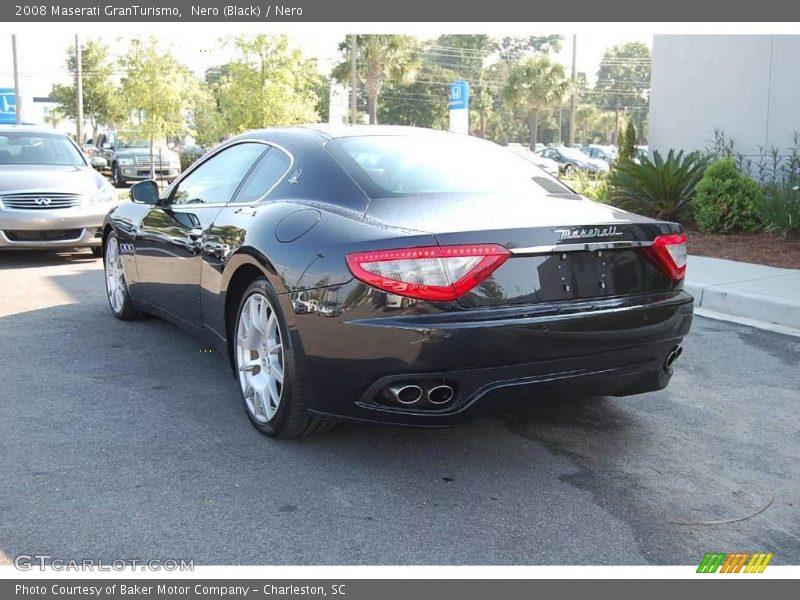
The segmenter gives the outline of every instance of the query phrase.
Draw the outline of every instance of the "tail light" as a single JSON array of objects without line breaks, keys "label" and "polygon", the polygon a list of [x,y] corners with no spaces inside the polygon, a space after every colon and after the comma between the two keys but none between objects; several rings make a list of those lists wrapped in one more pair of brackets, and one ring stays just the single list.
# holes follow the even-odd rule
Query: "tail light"
[{"label": "tail light", "polygon": [[660,268],[672,279],[677,281],[683,278],[685,274],[687,258],[686,239],[686,234],[682,234],[663,235],[656,237],[651,246],[646,249],[648,253],[655,263]]},{"label": "tail light", "polygon": [[416,299],[443,302],[455,300],[479,284],[506,261],[511,254],[502,246],[491,244],[466,245],[419,247],[353,253],[346,256],[347,265],[355,277],[366,284],[387,292]]}]

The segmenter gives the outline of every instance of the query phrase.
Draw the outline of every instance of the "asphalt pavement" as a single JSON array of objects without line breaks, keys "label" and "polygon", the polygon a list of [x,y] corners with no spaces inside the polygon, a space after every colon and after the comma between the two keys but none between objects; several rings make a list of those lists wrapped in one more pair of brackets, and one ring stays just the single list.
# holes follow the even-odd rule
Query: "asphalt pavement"
[{"label": "asphalt pavement", "polygon": [[250,427],[225,359],[176,327],[156,318],[124,323],[111,317],[103,289],[101,263],[86,254],[0,253],[0,563],[20,554],[38,553],[66,559],[193,559],[196,564],[697,564],[707,551],[771,551],[774,564],[800,564],[800,338],[697,317],[669,388],[637,397],[558,401],[532,396],[498,408],[497,415],[455,429],[431,430],[347,425],[321,437],[275,442]]}]

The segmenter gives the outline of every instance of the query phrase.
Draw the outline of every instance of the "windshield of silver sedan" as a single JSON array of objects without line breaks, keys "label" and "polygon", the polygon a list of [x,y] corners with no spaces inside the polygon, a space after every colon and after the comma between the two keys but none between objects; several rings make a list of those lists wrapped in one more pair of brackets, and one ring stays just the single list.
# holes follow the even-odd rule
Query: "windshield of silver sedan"
[{"label": "windshield of silver sedan", "polygon": [[68,138],[62,135],[21,132],[0,132],[0,165],[43,165],[66,166],[84,166],[86,163],[78,150]]}]

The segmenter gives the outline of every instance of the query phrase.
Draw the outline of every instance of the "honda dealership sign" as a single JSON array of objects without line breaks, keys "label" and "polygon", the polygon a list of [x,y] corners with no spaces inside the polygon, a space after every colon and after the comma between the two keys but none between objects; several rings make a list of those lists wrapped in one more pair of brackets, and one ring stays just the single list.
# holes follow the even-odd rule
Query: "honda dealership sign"
[{"label": "honda dealership sign", "polygon": [[469,128],[469,82],[460,80],[450,83],[449,107],[450,111],[450,125],[449,130],[452,132],[468,134]]},{"label": "honda dealership sign", "polygon": [[0,124],[12,124],[16,123],[16,96],[14,88],[0,88]]}]

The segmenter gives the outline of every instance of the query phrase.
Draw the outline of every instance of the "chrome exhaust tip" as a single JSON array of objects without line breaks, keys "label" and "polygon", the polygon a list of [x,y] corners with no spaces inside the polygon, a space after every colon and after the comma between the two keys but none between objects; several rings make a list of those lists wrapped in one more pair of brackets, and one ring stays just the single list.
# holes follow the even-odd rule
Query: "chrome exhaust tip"
[{"label": "chrome exhaust tip", "polygon": [[431,404],[440,405],[451,401],[454,396],[454,390],[450,385],[442,384],[430,388],[427,393],[427,399]]},{"label": "chrome exhaust tip", "polygon": [[408,405],[413,404],[422,399],[423,391],[420,386],[413,384],[396,384],[390,385],[387,389],[392,399],[401,404]]},{"label": "chrome exhaust tip", "polygon": [[665,361],[664,366],[665,371],[669,371],[674,364],[681,355],[684,349],[680,346],[677,346],[671,350],[667,357]]}]

